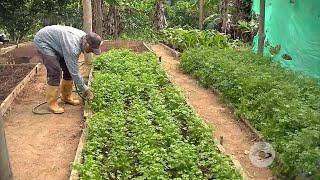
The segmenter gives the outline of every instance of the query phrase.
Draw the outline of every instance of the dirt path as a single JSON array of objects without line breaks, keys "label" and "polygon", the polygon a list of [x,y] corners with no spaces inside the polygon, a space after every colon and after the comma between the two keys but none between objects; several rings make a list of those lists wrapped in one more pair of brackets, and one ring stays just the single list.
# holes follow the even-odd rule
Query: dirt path
[{"label": "dirt path", "polygon": [[182,73],[178,68],[179,61],[171,56],[170,52],[161,46],[159,45],[152,45],[151,48],[157,55],[161,57],[163,66],[167,71],[172,82],[181,88],[187,98],[188,103],[192,105],[199,115],[211,125],[214,126],[214,136],[218,139],[223,136],[223,145],[227,153],[234,156],[240,163],[246,172],[249,178],[256,180],[265,180],[273,178],[270,170],[266,168],[259,168],[252,165],[249,159],[248,151],[253,144],[252,134],[250,132],[244,125],[233,118],[232,112],[219,101],[219,97],[211,91],[200,86],[197,81]]},{"label": "dirt path", "polygon": [[45,68],[42,67],[39,74],[30,82],[27,85],[19,96],[12,105],[13,109],[4,117],[6,134],[9,151],[9,154],[15,180],[32,180],[36,179],[41,180],[59,180],[68,179],[70,172],[70,164],[74,159],[75,154],[81,132],[82,116],[82,110],[81,106],[75,107],[68,105],[65,108],[65,113],[62,115],[34,115],[32,112],[32,108],[45,100],[45,87],[46,77]]}]

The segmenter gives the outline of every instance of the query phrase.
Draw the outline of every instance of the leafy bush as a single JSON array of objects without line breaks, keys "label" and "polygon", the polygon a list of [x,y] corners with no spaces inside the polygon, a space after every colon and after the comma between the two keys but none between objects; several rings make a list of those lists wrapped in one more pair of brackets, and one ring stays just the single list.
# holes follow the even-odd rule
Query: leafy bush
[{"label": "leafy bush", "polygon": [[89,123],[89,132],[83,155],[84,163],[78,166],[82,179],[203,179],[242,179],[228,158],[219,152],[212,138],[212,131],[187,105],[184,98],[180,93],[169,81],[164,71],[158,62],[155,55],[150,53],[142,54],[136,54],[127,50],[113,50],[98,57],[94,62],[95,70],[92,87],[96,97],[91,104],[94,114]]},{"label": "leafy bush", "polygon": [[185,1],[184,0],[182,1],[175,2],[173,6],[167,6],[166,10],[167,10],[169,27],[183,26],[187,25],[193,27],[193,28],[197,28],[198,26],[199,13],[198,12],[198,5],[196,1],[189,1],[191,0]]},{"label": "leafy bush", "polygon": [[165,43],[170,45],[175,49],[182,51],[185,49],[187,49],[201,46],[214,47],[220,47],[220,48],[229,46],[228,45],[228,37],[223,34],[217,32],[213,30],[202,31],[194,29],[189,30],[185,30],[181,28],[169,28],[162,31],[163,41]]},{"label": "leafy bush", "polygon": [[148,0],[142,1],[133,0],[122,4],[120,7],[121,15],[124,27],[123,31],[121,35],[121,39],[140,40],[151,42],[153,42],[157,40],[157,33],[154,28],[152,22],[153,18],[153,14],[155,10],[154,4],[156,3],[152,0]]},{"label": "leafy bush", "polygon": [[240,51],[232,49],[206,48],[196,48],[183,53],[181,61],[181,67],[184,72],[191,74],[198,79],[204,86],[219,90],[222,94],[222,98],[232,104],[236,109],[236,114],[249,120],[255,128],[261,132],[274,146],[278,153],[278,162],[274,164],[275,170],[283,175],[290,176],[295,176],[305,174],[309,176],[320,176],[320,170],[320,87],[318,82],[302,75],[284,69],[269,59],[261,57],[249,51]]},{"label": "leafy bush", "polygon": [[[167,19],[168,23],[168,27],[180,27],[189,26],[193,28],[198,28],[199,26],[199,1],[197,0],[174,0],[176,1],[171,1],[171,5],[167,5],[165,9],[166,11]],[[220,1],[218,0],[207,0],[205,1],[204,2],[204,18],[205,18],[210,15],[213,14],[219,13],[219,8],[218,8]]]}]

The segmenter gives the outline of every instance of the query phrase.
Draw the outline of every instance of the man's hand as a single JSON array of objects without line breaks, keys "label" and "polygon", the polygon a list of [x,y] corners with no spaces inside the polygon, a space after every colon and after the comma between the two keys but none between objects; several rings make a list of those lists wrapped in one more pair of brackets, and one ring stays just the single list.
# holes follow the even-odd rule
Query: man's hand
[{"label": "man's hand", "polygon": [[92,100],[94,96],[91,90],[89,89],[85,91],[84,94],[84,95],[87,99]]}]

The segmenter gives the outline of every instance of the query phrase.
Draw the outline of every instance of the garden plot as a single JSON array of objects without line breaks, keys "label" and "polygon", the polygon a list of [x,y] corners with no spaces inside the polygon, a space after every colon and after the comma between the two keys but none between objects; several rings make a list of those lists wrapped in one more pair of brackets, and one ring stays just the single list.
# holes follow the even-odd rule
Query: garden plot
[{"label": "garden plot", "polygon": [[161,67],[155,55],[150,53],[140,55],[126,50],[114,50],[101,56],[94,61],[94,70],[92,86],[96,97],[92,103],[93,116],[88,122],[88,137],[83,152],[84,164],[78,164],[74,167],[79,171],[81,179],[130,179],[134,178],[161,179],[183,178],[188,179],[208,179],[212,178],[223,179],[243,179],[229,158],[220,153],[212,137],[211,129],[200,119],[186,103],[184,98],[180,93],[170,82],[165,72]]},{"label": "garden plot", "polygon": [[168,73],[171,81],[183,91],[186,97],[187,101],[206,122],[214,127],[214,135],[217,140],[218,138],[225,149],[225,153],[232,156],[234,160],[238,160],[249,179],[260,180],[269,180],[274,178],[271,172],[268,168],[260,168],[252,164],[249,158],[249,152],[250,148],[255,142],[257,138],[246,125],[240,121],[238,121],[234,118],[233,113],[224,103],[220,101],[220,96],[210,90],[200,86],[198,82],[193,78],[183,73],[179,67],[179,63],[176,51],[162,44],[157,45],[152,45],[151,49],[162,59],[161,63]]},{"label": "garden plot", "polygon": [[12,46],[5,48],[0,49],[0,64],[14,64],[33,63],[37,63],[41,62],[41,59],[37,52],[37,51],[34,46],[33,43],[29,42],[25,43],[23,43],[18,45],[18,47],[16,46]]},{"label": "garden plot", "polygon": [[320,115],[319,111],[320,107],[320,100],[319,96],[320,90],[319,81],[303,75],[284,69],[278,64],[271,61],[270,59],[261,57],[248,50],[236,50],[228,48],[224,49],[214,48],[197,48],[185,51],[181,58],[181,69],[185,72],[197,78],[202,85],[219,91],[223,99],[235,108],[235,114],[242,119],[247,119],[247,121],[263,135],[266,140],[272,144],[277,153],[275,157],[276,158],[272,165],[274,171],[283,179],[319,179],[320,175],[320,166],[319,162],[320,152],[319,148],[320,136],[320,128],[319,123]]},{"label": "garden plot", "polygon": [[0,89],[0,102],[2,102],[12,91],[18,84],[18,83],[26,77],[29,72],[33,69],[35,65],[33,64],[27,64],[25,65],[18,66],[14,65],[0,65],[0,80],[1,84]]},{"label": "garden plot", "polygon": [[2,82],[2,86],[0,88],[0,116],[3,116],[10,107],[12,103],[18,94],[22,91],[25,86],[33,77],[38,71],[39,66],[40,68],[40,64],[23,64],[19,65],[0,65],[0,81]]},{"label": "garden plot", "polygon": [[[75,157],[76,152],[83,125],[83,108],[80,106],[74,106],[66,105],[64,115],[33,115],[32,108],[45,101],[46,83],[46,70],[42,65],[37,65],[40,67],[30,81],[26,83],[24,88],[21,92],[16,94],[16,98],[10,106],[8,111],[3,116],[4,121],[9,154],[13,172],[15,179],[55,179],[60,180],[69,178],[71,169],[70,166]],[[11,55],[15,57],[32,57],[31,59],[37,58],[37,54],[31,46],[20,46],[20,48],[10,51],[0,57],[8,57]],[[123,42],[122,46],[130,48],[141,51],[148,49],[141,43],[130,43],[130,46]],[[80,56],[79,63],[83,62],[83,56]],[[25,66],[25,64],[19,65],[4,65],[7,66]],[[46,110],[44,106],[41,110]],[[87,74],[82,75],[87,77]]]}]

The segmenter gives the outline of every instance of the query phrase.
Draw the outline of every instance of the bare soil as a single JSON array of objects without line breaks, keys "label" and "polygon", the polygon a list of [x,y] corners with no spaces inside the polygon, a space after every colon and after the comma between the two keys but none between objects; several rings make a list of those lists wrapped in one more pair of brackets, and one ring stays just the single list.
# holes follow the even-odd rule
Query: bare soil
[{"label": "bare soil", "polygon": [[17,85],[20,81],[22,81],[27,74],[32,70],[35,65],[26,65],[22,66],[8,65],[0,65],[0,80],[1,84],[0,89],[0,103],[8,96]]},{"label": "bare soil", "polygon": [[259,168],[253,165],[250,161],[248,153],[255,140],[254,137],[250,131],[243,123],[236,120],[233,115],[232,111],[219,100],[219,96],[213,93],[212,91],[202,87],[198,84],[196,80],[181,72],[178,67],[179,63],[178,59],[172,57],[171,53],[163,47],[159,45],[152,45],[151,48],[162,60],[162,64],[166,70],[172,82],[179,87],[184,93],[188,102],[195,110],[209,125],[214,127],[214,135],[216,139],[223,139],[223,144],[227,154],[232,155],[239,161],[245,172],[250,179],[259,180],[266,180],[274,178],[272,172],[267,168]]},{"label": "bare soil", "polygon": [[[32,108],[45,100],[46,74],[45,69],[43,66],[38,74],[27,85],[12,105],[12,110],[7,113],[4,118],[6,135],[10,159],[13,172],[14,178],[18,180],[59,180],[68,179],[71,171],[70,164],[73,162],[81,133],[82,119],[82,113],[83,111],[81,106],[77,106],[65,105],[65,114],[57,115],[33,115]],[[46,107],[42,107],[42,111],[46,111]]]}]

